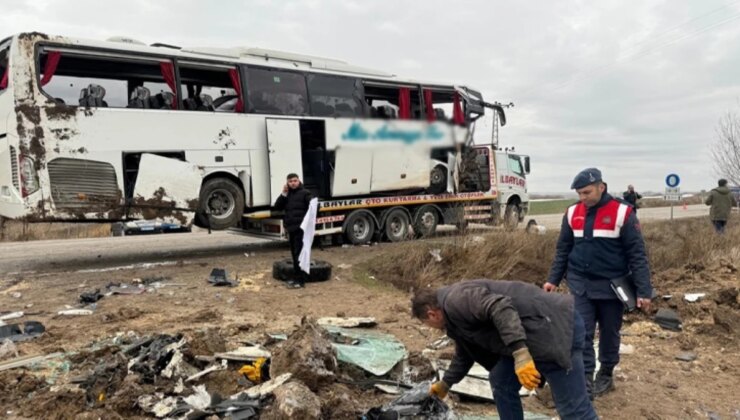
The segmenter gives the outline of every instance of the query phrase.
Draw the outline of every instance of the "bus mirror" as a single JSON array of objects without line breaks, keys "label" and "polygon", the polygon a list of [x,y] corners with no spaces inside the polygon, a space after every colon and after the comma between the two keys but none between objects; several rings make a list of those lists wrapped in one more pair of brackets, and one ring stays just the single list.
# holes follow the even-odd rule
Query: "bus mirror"
[{"label": "bus mirror", "polygon": [[530,158],[529,156],[525,156],[523,157],[524,161],[525,162],[523,162],[525,174],[529,174],[530,172]]}]

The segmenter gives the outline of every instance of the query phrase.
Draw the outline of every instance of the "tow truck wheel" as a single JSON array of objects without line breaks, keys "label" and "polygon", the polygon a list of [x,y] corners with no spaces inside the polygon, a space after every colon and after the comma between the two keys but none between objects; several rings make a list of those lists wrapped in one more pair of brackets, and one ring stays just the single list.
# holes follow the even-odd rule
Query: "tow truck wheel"
[{"label": "tow truck wheel", "polygon": [[385,235],[390,242],[397,242],[405,240],[408,237],[410,225],[410,221],[409,217],[405,211],[401,209],[395,209],[390,211],[385,220]]},{"label": "tow truck wheel", "polygon": [[414,212],[414,225],[413,225],[415,236],[419,238],[431,236],[435,233],[439,220],[438,214],[435,208],[430,205],[424,205]]},{"label": "tow truck wheel", "polygon": [[508,204],[506,208],[504,220],[504,225],[507,230],[515,230],[519,224],[520,218],[520,212],[519,207],[515,204]]},{"label": "tow truck wheel", "polygon": [[375,222],[371,214],[366,211],[355,211],[348,216],[344,224],[344,230],[346,239],[351,243],[355,245],[360,245],[368,243],[372,238],[375,231]]},{"label": "tow truck wheel", "polygon": [[430,174],[430,185],[427,191],[430,194],[441,194],[447,190],[447,168],[442,165],[436,165],[432,170]]},{"label": "tow truck wheel", "polygon": [[240,187],[234,182],[225,178],[212,178],[204,183],[201,188],[200,197],[200,209],[198,216],[198,224],[205,228],[209,226],[215,230],[220,230],[235,226],[237,225],[242,215],[244,208],[244,195]]}]

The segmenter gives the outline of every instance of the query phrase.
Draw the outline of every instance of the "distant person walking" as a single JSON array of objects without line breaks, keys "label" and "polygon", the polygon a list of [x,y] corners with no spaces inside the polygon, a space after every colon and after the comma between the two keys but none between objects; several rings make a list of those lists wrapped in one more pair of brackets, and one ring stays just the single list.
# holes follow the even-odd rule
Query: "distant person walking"
[{"label": "distant person walking", "polygon": [[636,192],[633,185],[628,185],[628,190],[622,193],[623,198],[627,203],[631,204],[636,214],[638,207],[638,200],[642,199],[642,196]]},{"label": "distant person walking", "polygon": [[711,190],[709,195],[705,201],[705,204],[710,206],[710,218],[718,234],[723,234],[731,212],[732,207],[737,204],[733,195],[727,185],[728,181],[725,179],[720,179],[718,182],[718,187]]}]

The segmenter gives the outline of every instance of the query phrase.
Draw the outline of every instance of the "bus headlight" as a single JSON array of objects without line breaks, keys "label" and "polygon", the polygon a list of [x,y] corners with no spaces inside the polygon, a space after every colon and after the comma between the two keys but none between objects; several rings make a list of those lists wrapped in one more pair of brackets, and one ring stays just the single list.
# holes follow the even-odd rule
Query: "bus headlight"
[{"label": "bus headlight", "polygon": [[29,157],[21,155],[19,161],[21,180],[21,191],[24,198],[35,192],[39,189],[39,183],[38,174],[35,168],[35,163],[33,159]]}]

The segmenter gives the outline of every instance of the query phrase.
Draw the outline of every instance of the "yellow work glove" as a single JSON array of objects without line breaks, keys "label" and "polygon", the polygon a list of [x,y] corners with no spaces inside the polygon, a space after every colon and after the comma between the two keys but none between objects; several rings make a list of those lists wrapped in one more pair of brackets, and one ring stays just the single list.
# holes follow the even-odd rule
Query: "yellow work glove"
[{"label": "yellow work glove", "polygon": [[256,383],[260,383],[262,379],[261,375],[262,367],[267,360],[266,358],[258,358],[256,361],[249,365],[244,365],[239,371],[240,374],[244,374],[251,382]]},{"label": "yellow work glove", "polygon": [[437,381],[430,386],[429,394],[437,397],[440,399],[444,399],[448,393],[450,388],[448,384],[443,381]]},{"label": "yellow work glove", "polygon": [[527,348],[525,347],[513,352],[513,356],[515,360],[515,372],[521,385],[527,389],[532,390],[540,384],[540,374],[536,368],[533,360]]}]

